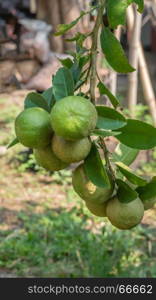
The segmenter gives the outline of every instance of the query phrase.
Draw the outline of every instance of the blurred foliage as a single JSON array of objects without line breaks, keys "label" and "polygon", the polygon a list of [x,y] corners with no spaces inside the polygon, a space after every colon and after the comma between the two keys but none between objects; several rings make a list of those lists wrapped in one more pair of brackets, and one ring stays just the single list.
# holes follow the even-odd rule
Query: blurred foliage
[{"label": "blurred foliage", "polygon": [[130,231],[121,231],[117,230],[102,219],[102,222],[97,218],[92,217],[83,206],[78,205],[69,211],[65,209],[50,209],[47,204],[42,213],[34,213],[32,207],[27,211],[21,211],[18,215],[18,220],[21,226],[14,231],[10,230],[0,231],[0,266],[13,271],[18,276],[66,277],[145,277],[149,276],[156,277],[156,250],[155,243],[151,243],[149,248],[149,242],[154,236],[155,228],[145,228],[140,226]]},{"label": "blurred foliage", "polygon": [[[152,124],[152,119],[149,113],[148,106],[144,105],[139,103],[139,105],[138,103],[135,109],[135,119],[138,119],[142,121],[146,122],[150,124]],[[124,112],[127,117],[130,117],[130,113],[128,109],[124,109]]]},{"label": "blurred foliage", "polygon": [[148,156],[148,160],[147,162],[141,161],[140,163],[140,167],[137,171],[138,174],[148,176],[152,176],[152,177],[156,175],[156,149],[151,150],[153,151],[149,151]]}]

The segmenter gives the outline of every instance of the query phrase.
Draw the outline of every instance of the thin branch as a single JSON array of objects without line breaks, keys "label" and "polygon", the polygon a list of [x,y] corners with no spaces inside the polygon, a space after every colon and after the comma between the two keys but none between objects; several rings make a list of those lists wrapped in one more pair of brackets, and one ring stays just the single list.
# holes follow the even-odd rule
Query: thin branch
[{"label": "thin branch", "polygon": [[[91,63],[90,68],[91,66],[90,83],[90,94],[92,103],[95,104],[95,98],[96,80],[97,76],[98,76],[96,67],[97,65],[98,44],[99,32],[100,25],[102,24],[103,11],[104,11],[105,4],[105,0],[99,0],[100,8],[99,6],[98,13],[95,25],[93,32],[92,38],[91,57]],[[109,153],[104,140],[101,136],[99,139],[100,141],[100,145],[103,151],[104,157],[105,157],[106,165],[110,172],[113,181],[115,181],[115,177],[109,158]]]},{"label": "thin branch", "polygon": [[90,84],[90,94],[92,103],[95,104],[95,97],[96,79],[96,73],[97,55],[98,37],[99,29],[102,22],[102,18],[105,4],[105,0],[99,0],[100,7],[98,9],[98,14],[97,16],[95,25],[93,31],[92,39],[91,56],[91,67]]},{"label": "thin branch", "polygon": [[101,137],[100,138],[100,144],[103,151],[106,163],[106,167],[107,167],[111,175],[113,181],[115,182],[115,175],[112,167],[110,161],[109,156],[109,152],[106,146],[104,139]]}]

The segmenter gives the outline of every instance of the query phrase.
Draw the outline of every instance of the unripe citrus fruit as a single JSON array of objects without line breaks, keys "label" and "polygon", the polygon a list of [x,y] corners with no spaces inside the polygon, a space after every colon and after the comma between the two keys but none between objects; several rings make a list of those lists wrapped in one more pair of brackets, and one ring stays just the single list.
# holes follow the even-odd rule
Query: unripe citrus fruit
[{"label": "unripe citrus fruit", "polygon": [[106,213],[108,218],[112,224],[116,227],[120,229],[130,229],[140,223],[144,214],[144,207],[142,201],[138,198],[128,203],[121,203],[116,196],[109,201],[108,202],[106,209]]},{"label": "unripe citrus fruit", "polygon": [[113,183],[110,188],[102,188],[95,185],[89,180],[85,173],[84,167],[82,163],[81,165],[76,168],[73,173],[72,180],[73,187],[76,192],[80,197],[86,201],[93,203],[99,204],[103,203],[109,199],[113,192]]},{"label": "unripe citrus fruit", "polygon": [[15,121],[15,129],[16,135],[20,143],[27,147],[34,148],[43,148],[48,145],[51,141],[52,134],[52,130],[50,122],[50,115],[46,111],[41,108],[35,107],[31,108],[29,108],[20,113],[17,117]]},{"label": "unripe citrus fruit", "polygon": [[91,132],[95,127],[97,122],[97,113],[95,108],[93,104],[88,100],[82,97],[78,96],[68,96],[56,102],[56,103],[53,107],[51,113],[51,121],[52,127],[56,134],[57,135],[62,137],[65,139],[70,140],[74,140],[81,139],[81,138],[89,136]]},{"label": "unripe citrus fruit", "polygon": [[143,201],[144,209],[146,210],[151,209],[154,205],[155,203],[156,205],[156,197],[154,197],[145,201]]},{"label": "unripe citrus fruit", "polygon": [[34,155],[36,160],[39,165],[46,169],[50,171],[56,171],[61,170],[67,167],[68,165],[68,164],[63,162],[56,157],[52,150],[50,145],[43,149],[35,149],[34,151]]},{"label": "unripe citrus fruit", "polygon": [[70,163],[78,162],[86,158],[86,157],[89,153],[91,148],[91,143],[88,138],[88,137],[75,141],[68,141],[64,139],[61,137],[54,135],[54,136],[52,139],[52,147],[53,151],[58,158],[65,162]]},{"label": "unripe citrus fruit", "polygon": [[97,204],[90,202],[86,201],[86,205],[90,212],[96,216],[101,217],[106,217],[106,210],[107,202],[105,202],[101,204]]}]

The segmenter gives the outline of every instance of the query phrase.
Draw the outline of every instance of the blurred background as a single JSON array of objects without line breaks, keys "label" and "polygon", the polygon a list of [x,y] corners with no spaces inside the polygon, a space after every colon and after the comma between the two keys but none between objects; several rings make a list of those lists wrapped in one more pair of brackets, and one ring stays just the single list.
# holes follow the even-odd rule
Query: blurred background
[{"label": "blurred background", "polygon": [[[51,79],[60,66],[59,58],[65,57],[75,49],[75,43],[68,43],[65,39],[73,37],[77,31],[88,33],[94,25],[95,15],[87,15],[65,36],[57,37],[53,35],[59,23],[69,23],[79,16],[81,10],[89,10],[89,4],[93,4],[97,1],[71,0],[0,0],[0,277],[110,277],[156,277],[156,207],[147,211],[141,225],[129,231],[120,231],[111,226],[106,219],[93,216],[85,207],[83,202],[72,189],[71,182],[71,169],[54,173],[47,172],[36,165],[32,151],[18,144],[7,151],[7,145],[14,137],[14,119],[22,109],[25,96],[32,90],[42,92],[51,86]],[[115,32],[129,58],[133,66],[137,60],[138,74],[133,77],[125,75],[117,75],[113,72],[103,56],[99,55],[98,62],[98,72],[103,81],[119,99],[125,114],[147,122],[156,126],[156,0],[146,0],[142,20],[135,7],[129,9],[127,15],[127,30],[119,27]],[[148,151],[141,151],[131,167],[136,170],[137,174],[149,177],[156,175],[156,149]],[[109,150],[113,152],[117,142],[114,138],[108,138],[107,143]],[[97,102],[106,104],[108,101],[106,97],[100,98],[97,91]],[[108,21],[104,11],[103,21],[106,27]],[[89,38],[86,45],[90,46]],[[84,90],[89,89],[85,85]]]}]

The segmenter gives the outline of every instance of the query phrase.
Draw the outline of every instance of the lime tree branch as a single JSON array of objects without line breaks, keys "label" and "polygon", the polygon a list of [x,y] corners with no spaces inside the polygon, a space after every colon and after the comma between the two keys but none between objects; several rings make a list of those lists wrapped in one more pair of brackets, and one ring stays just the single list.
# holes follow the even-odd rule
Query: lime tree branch
[{"label": "lime tree branch", "polygon": [[[98,45],[99,31],[101,24],[102,26],[102,21],[105,4],[106,1],[104,0],[99,0],[99,5],[98,12],[95,24],[92,35],[92,42],[91,53],[90,76],[90,95],[92,103],[95,104],[95,93],[96,85],[97,71],[96,67],[97,65]],[[101,136],[100,138],[100,143],[99,143],[103,151],[104,157],[105,157],[106,165],[110,172],[113,180],[115,180],[115,176],[109,159],[109,152],[107,149],[104,139]]]},{"label": "lime tree branch", "polygon": [[106,163],[107,168],[108,168],[110,173],[113,180],[114,182],[115,180],[115,175],[112,167],[110,161],[109,156],[109,152],[106,146],[104,139],[101,137],[100,138],[100,145],[103,151]]},{"label": "lime tree branch", "polygon": [[93,31],[92,38],[91,56],[91,66],[90,83],[90,95],[92,103],[95,104],[95,97],[96,79],[96,71],[97,57],[97,53],[99,30],[100,26],[102,23],[102,18],[105,5],[105,0],[99,0],[99,4],[98,13]]}]

